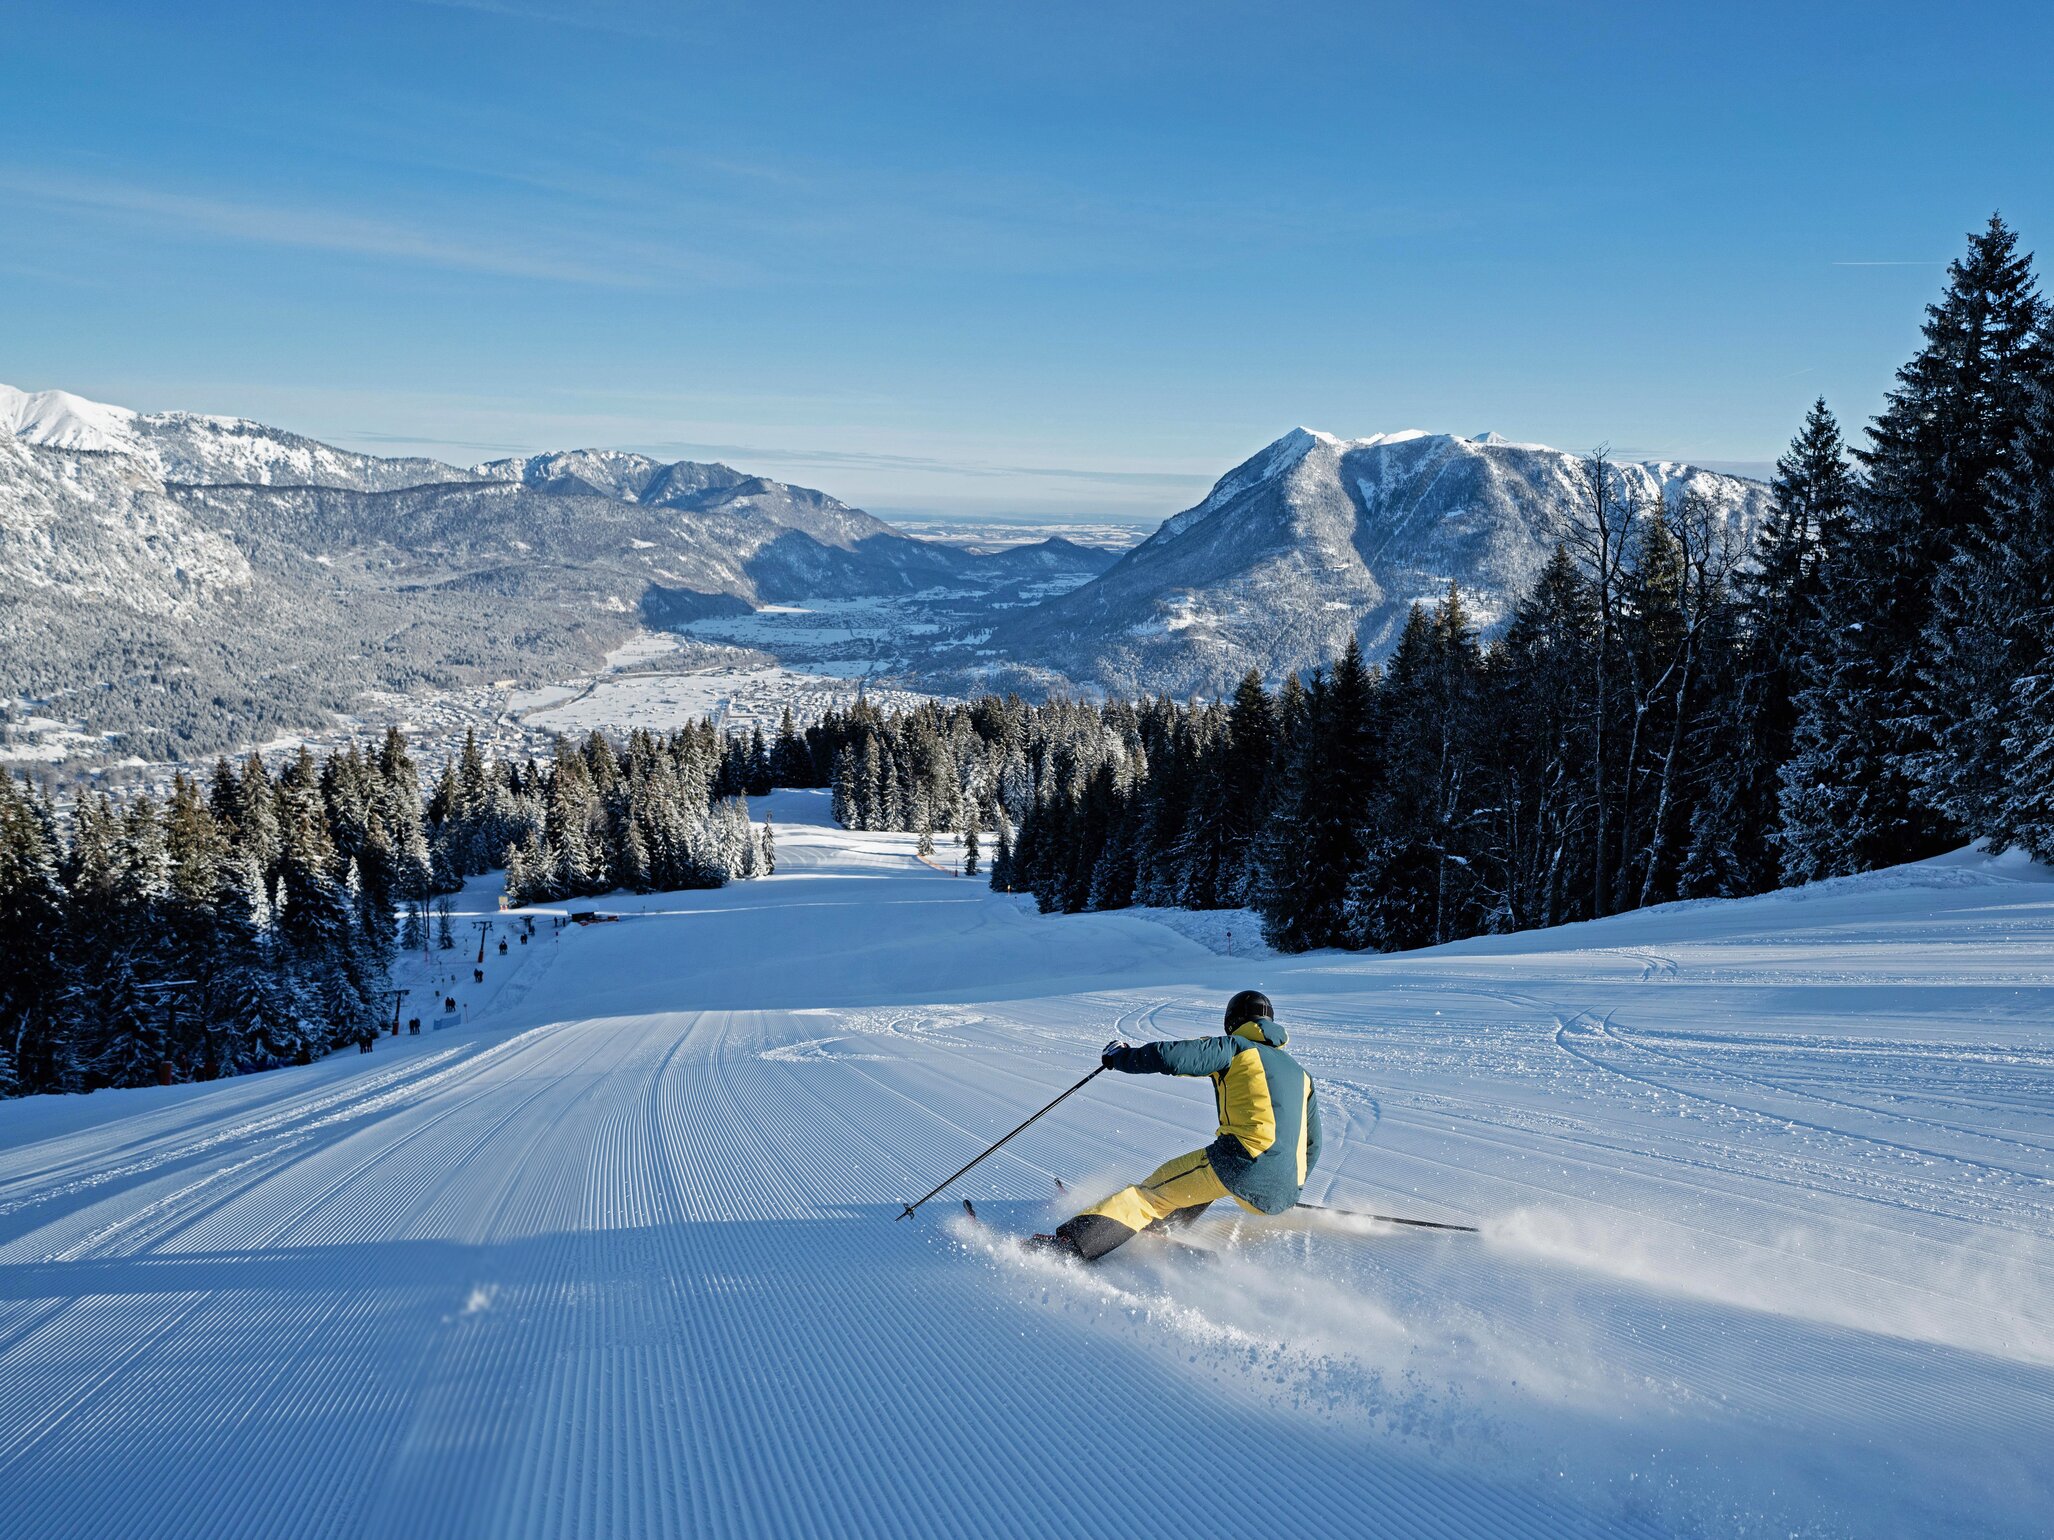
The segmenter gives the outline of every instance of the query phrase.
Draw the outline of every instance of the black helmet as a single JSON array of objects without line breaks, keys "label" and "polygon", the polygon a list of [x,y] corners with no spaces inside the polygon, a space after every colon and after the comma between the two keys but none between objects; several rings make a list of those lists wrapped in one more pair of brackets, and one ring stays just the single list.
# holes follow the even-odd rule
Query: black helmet
[{"label": "black helmet", "polygon": [[1254,990],[1243,990],[1234,995],[1227,1005],[1225,1012],[1224,1028],[1229,1032],[1250,1021],[1258,1019],[1274,1020],[1274,1013],[1272,1004],[1266,995]]}]

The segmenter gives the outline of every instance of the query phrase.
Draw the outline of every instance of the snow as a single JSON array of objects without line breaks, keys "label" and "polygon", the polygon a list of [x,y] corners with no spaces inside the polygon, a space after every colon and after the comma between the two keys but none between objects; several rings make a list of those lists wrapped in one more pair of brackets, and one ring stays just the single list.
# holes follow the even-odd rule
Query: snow
[{"label": "snow", "polygon": [[[599,899],[620,923],[539,933],[472,983],[469,926],[451,968],[469,1024],[239,1081],[0,1104],[0,1449],[11,1533],[106,1536],[919,1534],[2047,1534],[2054,1518],[2054,881],[2044,869],[1970,854],[1744,903],[1697,904],[1399,956],[1226,957],[1142,912],[1055,917],[914,860],[911,837],[829,829],[819,793],[781,793],[753,807],[776,820],[780,874],[715,892]],[[962,1223],[951,1192],[903,1224],[897,1208],[1078,1078],[1105,1040],[1202,1033],[1234,987],[1272,995],[1327,1108],[1328,1150],[1307,1197],[1336,1207],[1481,1223],[1481,1237],[1443,1237],[1310,1213],[1256,1224],[1223,1209],[1193,1231],[1221,1260],[1199,1265],[1140,1239],[1092,1273],[1026,1259]],[[996,1229],[1040,1227],[1064,1211],[1051,1176],[1090,1196],[1206,1139],[1212,1104],[1204,1083],[1103,1076],[962,1181]],[[497,919],[490,883],[475,883],[459,916]]]},{"label": "snow", "polygon": [[827,707],[851,704],[856,688],[838,679],[765,665],[753,667],[713,666],[698,669],[601,677],[580,693],[560,686],[522,693],[516,700],[523,725],[537,730],[583,734],[595,728],[673,730],[710,718],[718,725],[733,727],[755,724],[775,729],[787,705],[801,721],[817,716]]},{"label": "snow", "polygon": [[[770,662],[763,654],[699,642],[671,632],[644,631],[605,655],[605,669],[580,678],[509,691],[505,699],[506,719],[535,734],[582,733],[595,729],[671,731],[707,719],[729,730],[758,726],[775,731],[788,708],[800,723],[816,719],[828,709],[851,706],[871,665],[867,660],[823,661],[807,672]],[[887,687],[867,692],[880,709],[909,706],[929,697]],[[769,606],[751,616],[783,616],[800,623],[817,612],[798,606]]]},{"label": "snow", "polygon": [[1200,606],[1196,596],[1187,592],[1166,595],[1158,604],[1156,617],[1128,627],[1130,635],[1141,636],[1161,635],[1212,624],[1217,617]]},{"label": "snow", "polygon": [[0,383],[0,431],[48,448],[109,453],[136,451],[138,441],[134,429],[135,411],[89,400],[58,389],[30,393]]}]

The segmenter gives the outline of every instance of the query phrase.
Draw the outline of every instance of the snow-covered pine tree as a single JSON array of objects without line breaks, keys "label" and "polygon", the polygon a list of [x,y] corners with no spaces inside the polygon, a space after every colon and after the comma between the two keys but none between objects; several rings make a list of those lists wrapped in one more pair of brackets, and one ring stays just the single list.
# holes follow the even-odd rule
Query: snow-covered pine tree
[{"label": "snow-covered pine tree", "polygon": [[934,849],[932,812],[926,786],[921,782],[915,779],[908,807],[909,820],[916,833],[916,853],[922,856],[932,856]]},{"label": "snow-covered pine tree", "polygon": [[978,830],[974,822],[965,826],[962,837],[964,875],[974,877],[980,874],[981,867],[980,863],[981,851]]},{"label": "snow-covered pine tree", "polygon": [[888,829],[895,787],[887,788],[886,776],[889,766],[889,757],[882,753],[874,734],[866,732],[863,740],[858,777],[858,794],[856,800],[856,822],[852,827],[861,830]]},{"label": "snow-covered pine tree", "polygon": [[280,840],[276,808],[276,790],[260,755],[253,752],[244,759],[236,790],[236,801],[233,821],[235,844],[254,858],[268,886],[275,883],[280,850]]},{"label": "snow-covered pine tree", "polygon": [[997,811],[994,853],[990,871],[990,885],[995,890],[1009,892],[1014,891],[1014,848],[1010,818],[1002,802]]},{"label": "snow-covered pine tree", "polygon": [[856,807],[859,800],[857,757],[849,748],[843,748],[836,752],[830,784],[830,801],[831,815],[837,824],[845,828],[855,828]]},{"label": "snow-covered pine tree", "polygon": [[898,762],[899,757],[887,738],[880,752],[881,766],[881,808],[876,825],[880,829],[900,831],[912,828],[912,811],[910,793]]},{"label": "snow-covered pine tree", "polygon": [[12,773],[0,774],[0,937],[0,1053],[6,1057],[15,1090],[64,1091],[78,1088],[78,1069],[72,1021],[62,1008],[69,981],[65,932],[68,904],[60,873],[60,852],[53,819]]},{"label": "snow-covered pine tree", "polygon": [[277,803],[280,841],[278,919],[284,959],[291,976],[292,1017],[283,1046],[287,1058],[308,1059],[341,1041],[349,1029],[349,997],[357,934],[351,896],[344,888],[336,863],[336,851],[326,824],[317,771],[305,748],[278,781]]},{"label": "snow-covered pine tree", "polygon": [[96,967],[84,997],[90,1012],[83,1035],[93,1084],[132,1087],[153,1082],[168,1053],[166,1005],[145,988],[171,979],[171,941],[166,929],[171,870],[162,821],[152,797],[136,797],[121,814],[107,813],[114,827],[109,878]]},{"label": "snow-covered pine tree", "polygon": [[455,851],[458,862],[456,869],[459,878],[488,871],[497,854],[487,824],[493,801],[491,775],[474,730],[467,727],[464,742],[455,767],[454,815],[457,828]]},{"label": "snow-covered pine tree", "polygon": [[[432,891],[433,865],[429,847],[419,775],[402,733],[397,728],[389,729],[378,756],[378,783],[374,808],[384,826],[390,849],[390,869],[385,879],[390,901],[419,903],[425,901]],[[504,848],[503,844],[492,853],[496,860]]]},{"label": "snow-covered pine tree", "polygon": [[766,876],[774,875],[776,868],[776,848],[774,834],[771,820],[766,816],[762,826],[760,840],[762,874]]},{"label": "snow-covered pine tree", "polygon": [[650,816],[638,808],[625,820],[624,831],[619,837],[613,872],[614,885],[632,892],[655,891],[657,886],[647,830],[651,823]]},{"label": "snow-covered pine tree", "polygon": [[[227,841],[196,783],[176,773],[164,818],[164,839],[168,870],[163,961],[171,976],[197,981],[200,999],[205,999],[218,958],[220,919],[217,910],[223,867],[231,856]],[[208,1055],[204,1013],[190,1002],[177,1014],[175,1038],[167,1044],[167,1053],[184,1079],[209,1078],[220,1072],[219,1060]]]},{"label": "snow-covered pine tree", "polygon": [[228,758],[224,755],[217,757],[212,768],[208,792],[209,809],[226,839],[233,843],[238,837],[237,816],[239,789],[236,773]]},{"label": "snow-covered pine tree", "polygon": [[1739,639],[1719,730],[1726,767],[1708,789],[1710,804],[1694,814],[1683,895],[1696,897],[1765,891],[1777,884],[1781,770],[1793,753],[1798,694],[1812,673],[1812,654],[1823,640],[1819,626],[1821,552],[1844,543],[1856,487],[1837,422],[1822,396],[1814,402],[1771,480],[1774,501],[1757,535],[1754,565],[1737,573]]},{"label": "snow-covered pine tree", "polygon": [[237,849],[218,867],[213,944],[204,997],[208,1004],[200,1078],[234,1073],[266,1062],[288,1058],[294,1040],[286,992],[279,971],[270,901],[255,856]]}]

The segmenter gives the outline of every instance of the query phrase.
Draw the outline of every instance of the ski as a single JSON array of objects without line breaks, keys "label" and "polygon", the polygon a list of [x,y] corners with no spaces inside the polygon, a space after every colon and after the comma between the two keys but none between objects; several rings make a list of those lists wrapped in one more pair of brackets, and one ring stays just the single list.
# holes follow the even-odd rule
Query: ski
[{"label": "ski", "polygon": [[[1218,1263],[1221,1259],[1217,1250],[1156,1231],[1143,1230],[1135,1239],[1144,1239],[1155,1247],[1209,1265]],[[998,1230],[980,1216],[972,1200],[966,1197],[960,1201],[966,1217],[984,1231],[1007,1242],[1024,1253],[1034,1251],[1027,1238]],[[1088,1260],[1058,1253],[1048,1253],[1057,1259],[1081,1266],[1093,1266],[1099,1259]],[[1069,1189],[1056,1177],[1057,1188],[1066,1193]]]}]

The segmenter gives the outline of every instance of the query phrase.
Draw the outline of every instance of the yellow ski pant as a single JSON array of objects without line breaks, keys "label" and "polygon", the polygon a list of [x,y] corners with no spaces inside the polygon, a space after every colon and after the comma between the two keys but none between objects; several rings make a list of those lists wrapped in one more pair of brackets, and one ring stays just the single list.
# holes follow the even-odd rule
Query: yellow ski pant
[{"label": "yellow ski pant", "polygon": [[1204,1149],[1166,1161],[1141,1182],[1122,1189],[1077,1216],[1099,1215],[1137,1232],[1180,1211],[1201,1208],[1218,1199],[1231,1196],[1214,1171]]}]

